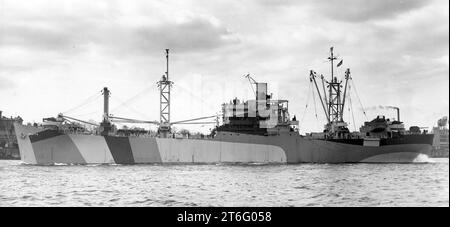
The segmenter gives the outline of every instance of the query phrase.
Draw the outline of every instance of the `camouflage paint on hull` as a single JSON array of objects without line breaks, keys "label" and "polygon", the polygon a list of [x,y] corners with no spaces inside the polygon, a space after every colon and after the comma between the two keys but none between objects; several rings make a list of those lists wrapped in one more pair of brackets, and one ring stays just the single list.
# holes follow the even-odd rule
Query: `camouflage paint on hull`
[{"label": "camouflage paint on hull", "polygon": [[[285,153],[280,147],[276,146],[259,144],[237,143],[209,140],[173,139],[129,137],[122,137],[72,134],[47,134],[38,138],[33,136],[40,131],[33,127],[20,125],[15,125],[15,130],[19,135],[23,135],[18,142],[22,160],[23,161],[30,164],[41,164],[43,165],[57,163],[84,164],[106,164],[110,163],[123,164],[156,163],[286,163],[286,158]],[[35,159],[25,158],[32,155],[36,155]]]},{"label": "camouflage paint on hull", "polygon": [[[288,163],[346,163],[369,162],[383,162],[408,163],[417,161],[417,158],[422,155],[429,155],[433,146],[429,144],[403,144],[375,147],[371,147],[333,142],[321,140],[309,139],[292,133],[284,136],[270,136],[266,137],[262,136],[246,135],[245,136],[234,133],[221,133],[217,136],[219,140],[237,143],[245,143],[272,144],[281,147],[286,153]],[[398,153],[402,155],[387,155],[387,154]],[[379,158],[370,158],[375,156]]]},{"label": "camouflage paint on hull", "polygon": [[19,147],[19,151],[21,159],[23,162],[33,164],[37,164],[37,160],[29,137],[27,136],[30,134],[34,134],[40,131],[42,131],[38,128],[34,127],[24,126],[20,124],[14,123],[15,132],[17,137]]},{"label": "camouflage paint on hull", "polygon": [[38,135],[39,129],[32,127],[15,124],[16,134],[21,135],[18,140],[22,161],[31,164],[48,164],[59,163],[82,164],[101,164],[106,163],[127,164],[150,163],[327,163],[382,162],[412,162],[422,154],[429,154],[432,145],[422,144],[415,144],[393,145],[377,147],[368,147],[318,140],[306,139],[293,133],[280,136],[259,136],[231,133],[219,133],[213,140],[158,138],[124,137],[91,135],[57,134]]}]

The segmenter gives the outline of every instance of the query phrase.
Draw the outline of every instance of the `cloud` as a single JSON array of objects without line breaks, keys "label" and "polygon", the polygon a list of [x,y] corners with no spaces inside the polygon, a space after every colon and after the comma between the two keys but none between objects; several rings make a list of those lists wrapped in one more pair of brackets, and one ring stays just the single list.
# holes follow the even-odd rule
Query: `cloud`
[{"label": "cloud", "polygon": [[329,0],[325,1],[309,0],[298,1],[296,0],[284,0],[278,1],[265,0],[261,1],[256,1],[265,6],[279,8],[294,7],[300,5],[305,6],[315,13],[312,14],[317,15],[335,20],[349,22],[362,22],[370,20],[385,19],[392,18],[399,15],[422,7],[430,3],[432,1],[424,0],[378,0],[374,1],[360,0]]},{"label": "cloud", "polygon": [[15,87],[15,83],[9,79],[2,77],[0,77],[0,90],[4,90],[13,89]]},{"label": "cloud", "polygon": [[206,18],[198,17],[179,23],[167,23],[155,26],[143,26],[132,29],[129,32],[130,41],[125,41],[127,51],[135,51],[138,53],[143,53],[153,51],[159,51],[163,47],[169,47],[178,52],[192,52],[209,51],[229,45],[238,44],[239,42],[238,38],[224,26],[215,24]]},{"label": "cloud", "polygon": [[422,57],[432,57],[430,58],[441,57],[448,53],[449,39],[448,20],[442,22],[442,19],[448,17],[448,12],[439,5],[433,5],[435,6],[426,7],[421,10],[400,16],[394,20],[375,23],[373,25],[373,30],[376,31],[380,43],[384,39],[387,44],[392,44],[396,46],[396,51],[401,50],[403,54],[418,55]]},{"label": "cloud", "polygon": [[[0,47],[14,47],[24,49],[41,51],[64,52],[72,50],[83,51],[79,48],[86,45],[89,40],[89,38],[85,36],[89,32],[89,27],[84,27],[82,23],[73,21],[72,22],[56,23],[47,23],[46,26],[41,26],[36,23],[19,23],[3,24],[2,28],[3,36],[0,42]],[[78,28],[74,28],[74,24],[78,24]]]},{"label": "cloud", "polygon": [[[397,105],[406,110],[410,106],[447,113],[448,101],[448,1],[440,0],[421,1],[365,0],[322,1],[312,0],[251,0],[245,1],[211,0],[206,1],[190,0],[127,1],[117,0],[91,1],[87,0],[35,1],[5,0],[0,18],[0,76],[14,83],[18,95],[13,102],[1,101],[9,104],[11,109],[38,121],[42,115],[51,114],[81,102],[85,96],[107,85],[114,93],[112,99],[130,97],[145,87],[154,86],[133,108],[152,115],[152,119],[157,118],[158,94],[155,83],[165,69],[164,48],[171,48],[171,75],[175,83],[172,98],[174,119],[203,116],[220,108],[220,103],[234,97],[245,98],[243,90],[251,96],[251,89],[242,75],[249,72],[258,81],[269,83],[270,91],[280,98],[291,100],[290,111],[299,117],[306,103],[308,84],[308,71],[312,69],[327,76],[331,68],[326,60],[330,46],[334,46],[336,53],[345,59],[337,73],[341,76],[346,67],[350,67],[362,102],[368,105]],[[23,104],[48,99],[62,100],[44,110]],[[305,118],[305,130],[322,130],[322,124],[315,118]],[[434,119],[408,113],[411,122],[434,122]],[[189,99],[191,93],[206,100]],[[198,108],[186,108],[186,104],[199,104]]]},{"label": "cloud", "polygon": [[431,2],[427,0],[379,0],[375,1],[357,0],[331,0],[329,1],[316,1],[315,10],[322,15],[333,19],[350,22],[360,22],[379,19],[387,19],[395,17],[399,15],[422,7]]},{"label": "cloud", "polygon": [[[92,51],[92,49],[123,55],[136,54],[148,54],[153,51],[168,47],[173,48],[181,52],[194,52],[214,49],[240,42],[235,35],[215,18],[201,15],[194,15],[184,14],[180,16],[159,14],[145,15],[142,8],[133,12],[141,15],[132,15],[139,18],[126,17],[131,12],[120,12],[125,10],[121,9],[119,5],[114,6],[104,14],[92,14],[95,7],[82,7],[78,7],[78,11],[64,14],[56,10],[44,13],[38,7],[30,9],[26,15],[16,12],[19,16],[11,18],[5,18],[0,26],[2,34],[0,41],[0,47],[12,47],[30,50],[54,52],[64,54],[74,54]],[[158,21],[158,23],[144,23],[151,20]],[[157,5],[147,5],[146,7],[162,7]],[[83,12],[82,8],[85,8],[87,12]],[[160,12],[165,12],[163,7]]]}]

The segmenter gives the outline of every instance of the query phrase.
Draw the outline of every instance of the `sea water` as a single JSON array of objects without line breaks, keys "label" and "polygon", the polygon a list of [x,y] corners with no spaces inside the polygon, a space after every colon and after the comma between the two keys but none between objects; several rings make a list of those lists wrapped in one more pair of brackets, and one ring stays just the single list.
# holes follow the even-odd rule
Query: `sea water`
[{"label": "sea water", "polygon": [[41,166],[26,165],[18,161],[0,160],[0,206],[444,206],[449,207],[449,158],[444,159],[434,159],[428,164],[321,164],[269,165],[254,164],[242,165],[215,164],[205,165],[65,165]]}]

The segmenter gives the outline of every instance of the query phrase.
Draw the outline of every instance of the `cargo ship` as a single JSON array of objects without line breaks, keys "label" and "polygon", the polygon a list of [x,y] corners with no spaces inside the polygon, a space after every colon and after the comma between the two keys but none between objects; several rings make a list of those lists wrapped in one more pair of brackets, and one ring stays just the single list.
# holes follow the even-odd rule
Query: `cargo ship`
[{"label": "cargo ship", "polygon": [[[104,101],[103,110],[103,119],[100,125],[60,114],[56,117],[42,119],[43,123],[37,127],[16,123],[15,127],[22,161],[29,164],[48,165],[57,163],[74,164],[135,164],[158,163],[332,163],[386,162],[405,163],[415,162],[428,155],[432,147],[433,134],[411,134],[402,128],[403,124],[399,120],[392,122],[382,118],[365,124],[361,129],[363,133],[350,133],[342,119],[345,95],[341,95],[342,82],[338,82],[332,71],[331,81],[322,80],[330,88],[328,97],[323,105],[328,117],[328,122],[320,137],[299,135],[299,122],[295,116],[291,118],[289,111],[289,100],[275,100],[268,92],[267,83],[259,83],[249,75],[245,76],[251,83],[256,99],[241,101],[236,98],[222,105],[221,117],[222,121],[219,125],[219,116],[215,115],[176,122],[170,121],[170,93],[173,82],[169,78],[169,49],[166,50],[167,69],[158,84],[160,95],[160,121],[140,120],[115,116],[109,113],[109,90],[105,87],[102,93]],[[213,122],[215,126],[210,135],[199,138],[185,138],[172,132],[173,125],[182,124],[204,124]],[[114,123],[152,124],[159,126],[156,134],[143,130],[117,130]],[[316,82],[315,75],[311,70],[310,83]],[[96,129],[88,130],[81,125],[91,125]],[[331,49],[331,63],[333,68],[335,60]],[[215,119],[211,122],[198,122],[198,120]],[[346,81],[351,78],[347,69]]]}]

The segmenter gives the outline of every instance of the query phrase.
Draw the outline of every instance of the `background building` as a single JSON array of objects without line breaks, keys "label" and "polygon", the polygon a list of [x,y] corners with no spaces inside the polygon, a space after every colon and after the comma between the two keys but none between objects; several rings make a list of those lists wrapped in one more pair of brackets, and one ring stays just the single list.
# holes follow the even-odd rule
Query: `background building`
[{"label": "background building", "polygon": [[447,127],[448,120],[447,117],[442,117],[444,118],[439,119],[437,123],[437,127],[433,127],[433,132],[434,136],[433,145],[432,157],[449,157],[449,130]]},{"label": "background building", "polygon": [[0,112],[0,159],[20,159],[19,148],[18,150],[17,140],[14,129],[13,123],[15,122],[22,123],[23,121],[21,117],[20,116],[13,118],[12,116],[8,118],[3,116],[1,110]]}]

